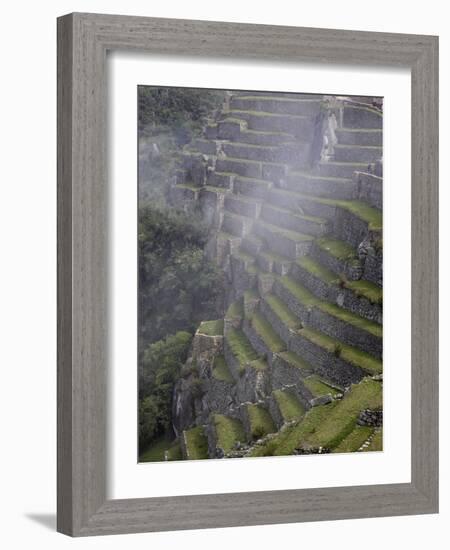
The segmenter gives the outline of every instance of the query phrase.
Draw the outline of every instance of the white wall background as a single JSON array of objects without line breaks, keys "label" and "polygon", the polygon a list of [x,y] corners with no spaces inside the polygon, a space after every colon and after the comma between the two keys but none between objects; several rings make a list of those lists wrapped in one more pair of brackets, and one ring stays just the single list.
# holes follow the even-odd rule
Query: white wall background
[{"label": "white wall background", "polygon": [[[56,16],[73,11],[84,11],[155,16],[377,31],[435,34],[440,36],[441,98],[450,97],[450,33],[445,3],[439,0],[401,2],[348,0],[302,3],[285,0],[269,3],[229,0],[225,2],[168,0],[158,3],[130,0],[89,0],[27,2],[17,0],[6,3],[2,8],[0,114],[1,158],[0,233],[2,266],[0,270],[1,373],[0,392],[1,450],[0,457],[1,541],[5,548],[113,548],[179,548],[190,549],[242,547],[257,547],[262,550],[282,545],[346,548],[391,548],[394,544],[416,549],[447,539],[450,514],[448,420],[449,406],[444,389],[449,387],[450,377],[443,352],[441,374],[441,514],[433,516],[371,519],[308,524],[254,527],[71,540],[55,532],[55,453],[56,269]],[[448,280],[449,248],[446,244],[450,226],[447,210],[449,199],[446,153],[450,146],[448,131],[441,131],[441,236],[442,242],[441,279]],[[449,101],[441,101],[441,129],[449,122]],[[449,324],[443,313],[441,332],[444,343],[449,329]],[[450,306],[448,285],[441,286],[442,301]]]}]

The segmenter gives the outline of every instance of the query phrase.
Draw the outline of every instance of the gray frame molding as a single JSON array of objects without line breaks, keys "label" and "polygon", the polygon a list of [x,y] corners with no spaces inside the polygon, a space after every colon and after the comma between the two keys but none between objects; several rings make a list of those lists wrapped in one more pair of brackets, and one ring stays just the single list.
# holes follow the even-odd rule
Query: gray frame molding
[{"label": "gray frame molding", "polygon": [[[438,55],[438,37],[364,32],[75,13],[58,18],[58,475],[58,531],[74,536],[251,525],[429,513],[438,512]],[[179,55],[240,57],[269,60],[401,66],[412,70],[412,471],[412,483],[398,484],[119,500],[106,500],[106,450],[107,297],[105,281],[107,274],[107,201],[108,193],[106,167],[106,51],[116,49]]]}]

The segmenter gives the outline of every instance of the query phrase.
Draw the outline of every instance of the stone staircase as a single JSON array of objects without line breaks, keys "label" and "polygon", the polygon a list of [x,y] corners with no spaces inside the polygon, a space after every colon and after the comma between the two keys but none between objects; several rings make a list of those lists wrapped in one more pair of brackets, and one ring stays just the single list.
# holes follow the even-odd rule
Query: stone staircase
[{"label": "stone staircase", "polygon": [[[262,442],[307,417],[311,407],[332,407],[336,400],[346,401],[349,390],[364,380],[382,378],[382,112],[366,104],[343,99],[337,105],[320,96],[250,92],[233,94],[219,121],[206,127],[203,136],[184,148],[169,197],[174,205],[187,211],[199,210],[210,225],[212,236],[206,250],[222,266],[227,278],[227,308],[221,333],[213,336],[214,358],[205,360],[201,371],[202,397],[192,399],[196,415],[194,425],[185,426],[179,411],[174,422],[185,458],[200,458],[250,455],[256,441]],[[323,145],[327,117],[332,114],[338,122],[332,155]],[[175,408],[181,389],[175,389]],[[363,432],[356,432],[353,440],[359,441]],[[223,338],[218,350],[217,337]]]}]

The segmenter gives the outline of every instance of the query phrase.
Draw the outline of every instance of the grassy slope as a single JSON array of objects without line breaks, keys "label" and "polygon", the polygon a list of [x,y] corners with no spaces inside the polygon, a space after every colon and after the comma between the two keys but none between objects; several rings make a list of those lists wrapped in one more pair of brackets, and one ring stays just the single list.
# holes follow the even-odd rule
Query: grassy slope
[{"label": "grassy slope", "polygon": [[188,450],[189,458],[195,460],[208,458],[208,449],[207,440],[202,426],[198,426],[186,431],[185,432],[186,445]]},{"label": "grassy slope", "polygon": [[382,387],[380,383],[370,379],[364,379],[360,384],[354,385],[342,400],[334,401],[330,404],[314,407],[307,412],[302,420],[287,429],[282,431],[273,439],[264,445],[255,447],[250,456],[290,455],[298,447],[326,447],[335,450],[356,427],[356,421],[360,411],[366,408],[375,408],[381,406],[382,398]]},{"label": "grassy slope", "polygon": [[225,416],[226,415],[214,414],[213,419],[217,437],[217,443],[218,447],[222,448],[225,453],[229,452],[233,447],[237,441],[242,442],[246,442],[246,437],[241,421]]},{"label": "grassy slope", "polygon": [[285,421],[289,421],[295,419],[301,418],[304,414],[305,410],[297,398],[291,393],[287,391],[279,390],[275,390],[273,393],[280,410],[282,416]]}]

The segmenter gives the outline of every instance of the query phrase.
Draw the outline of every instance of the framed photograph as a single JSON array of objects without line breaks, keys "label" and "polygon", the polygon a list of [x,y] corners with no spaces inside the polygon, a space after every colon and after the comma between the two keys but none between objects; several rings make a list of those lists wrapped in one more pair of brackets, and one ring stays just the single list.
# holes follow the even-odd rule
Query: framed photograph
[{"label": "framed photograph", "polygon": [[437,37],[72,13],[58,19],[58,531],[75,536],[433,513],[438,511],[438,412],[437,309],[438,53]]}]

